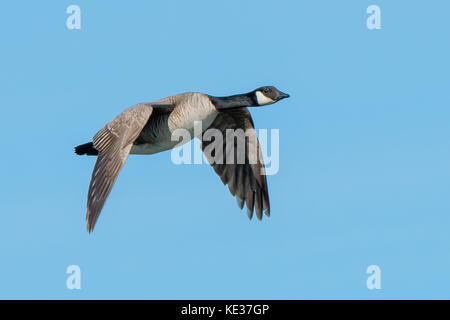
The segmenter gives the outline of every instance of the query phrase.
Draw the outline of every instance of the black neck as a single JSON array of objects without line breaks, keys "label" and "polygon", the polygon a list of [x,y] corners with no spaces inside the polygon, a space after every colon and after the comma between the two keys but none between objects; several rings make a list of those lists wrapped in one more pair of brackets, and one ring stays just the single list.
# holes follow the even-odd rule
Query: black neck
[{"label": "black neck", "polygon": [[249,93],[236,95],[224,97],[217,97],[209,96],[211,101],[218,110],[223,109],[228,109],[241,107],[254,106],[258,106],[257,101],[254,92]]}]

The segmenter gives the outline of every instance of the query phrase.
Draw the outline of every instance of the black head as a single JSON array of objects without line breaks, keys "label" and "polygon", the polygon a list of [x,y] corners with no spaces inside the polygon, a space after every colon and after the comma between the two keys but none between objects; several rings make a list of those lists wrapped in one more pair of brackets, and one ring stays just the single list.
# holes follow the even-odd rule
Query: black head
[{"label": "black head", "polygon": [[283,93],[273,86],[265,86],[259,88],[254,91],[256,98],[257,104],[261,106],[261,105],[265,105],[274,103],[285,98],[289,98],[289,94]]}]

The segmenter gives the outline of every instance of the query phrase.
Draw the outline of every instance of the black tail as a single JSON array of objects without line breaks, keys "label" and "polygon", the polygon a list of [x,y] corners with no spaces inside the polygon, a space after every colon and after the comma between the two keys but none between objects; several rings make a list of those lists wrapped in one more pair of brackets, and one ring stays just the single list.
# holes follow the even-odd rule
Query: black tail
[{"label": "black tail", "polygon": [[83,144],[76,147],[75,148],[75,153],[78,155],[85,155],[83,154],[90,155],[98,155],[98,152],[94,147],[92,142],[88,142],[90,143]]}]

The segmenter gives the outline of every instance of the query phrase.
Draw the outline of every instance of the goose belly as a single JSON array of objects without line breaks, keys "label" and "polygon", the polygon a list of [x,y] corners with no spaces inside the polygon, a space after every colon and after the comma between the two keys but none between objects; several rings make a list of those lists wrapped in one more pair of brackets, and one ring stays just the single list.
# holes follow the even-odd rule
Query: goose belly
[{"label": "goose belly", "polygon": [[[205,95],[198,93],[192,93],[187,100],[179,103],[171,113],[163,116],[150,117],[150,119],[133,146],[130,152],[132,154],[152,154],[172,149],[180,144],[180,136],[184,136],[182,142],[186,143],[193,139],[196,135],[203,133],[212,123],[218,114],[217,110]],[[178,130],[188,130],[189,136]],[[196,129],[199,124],[201,124],[201,130]]]},{"label": "goose belly", "polygon": [[154,154],[171,149],[176,146],[176,141],[171,141],[171,133],[168,127],[168,115],[161,115],[155,114],[155,116],[150,118],[148,122],[141,132],[139,136],[134,143],[130,151],[131,154]]},{"label": "goose belly", "polygon": [[144,143],[136,145],[133,145],[130,151],[130,154],[139,154],[148,155],[157,153],[172,149],[176,146],[177,142],[175,141],[170,141],[170,137],[169,139],[159,140],[161,141],[155,141],[151,143]]}]

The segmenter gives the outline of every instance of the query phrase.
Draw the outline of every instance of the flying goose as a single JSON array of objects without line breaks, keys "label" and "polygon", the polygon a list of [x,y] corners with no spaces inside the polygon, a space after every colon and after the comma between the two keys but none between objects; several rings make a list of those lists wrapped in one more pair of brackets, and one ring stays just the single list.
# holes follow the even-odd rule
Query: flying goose
[{"label": "flying goose", "polygon": [[[77,155],[93,155],[97,156],[88,191],[86,220],[88,233],[92,232],[99,215],[117,177],[129,154],[153,154],[174,148],[179,143],[171,139],[173,132],[178,129],[185,129],[193,132],[194,122],[202,120],[202,135],[209,129],[215,129],[225,134],[226,129],[241,129],[246,132],[245,143],[245,162],[215,162],[206,154],[205,149],[211,147],[222,150],[225,155],[238,147],[235,140],[227,144],[227,140],[213,139],[202,141],[202,149],[209,162],[224,184],[228,184],[229,192],[237,198],[240,209],[246,204],[248,216],[251,220],[254,211],[258,219],[262,219],[262,211],[269,217],[270,209],[267,184],[260,147],[254,131],[254,125],[247,107],[254,107],[272,104],[290,96],[271,86],[264,86],[248,93],[222,97],[218,97],[196,92],[189,92],[167,97],[154,102],[140,103],[125,110],[97,133],[91,142],[74,147]],[[254,162],[248,160],[257,153]]]}]

